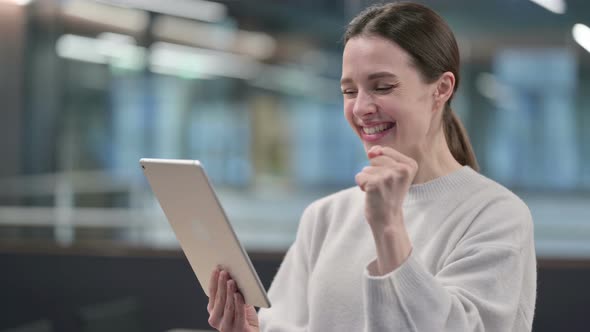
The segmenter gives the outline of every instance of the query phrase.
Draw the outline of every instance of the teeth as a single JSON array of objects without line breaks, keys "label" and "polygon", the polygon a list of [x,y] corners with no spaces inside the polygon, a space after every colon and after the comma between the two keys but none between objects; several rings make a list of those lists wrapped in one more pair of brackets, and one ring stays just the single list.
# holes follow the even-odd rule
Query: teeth
[{"label": "teeth", "polygon": [[375,134],[382,132],[393,127],[393,124],[389,123],[385,123],[387,124],[382,124],[372,127],[362,127],[363,132],[366,134],[372,135]]}]

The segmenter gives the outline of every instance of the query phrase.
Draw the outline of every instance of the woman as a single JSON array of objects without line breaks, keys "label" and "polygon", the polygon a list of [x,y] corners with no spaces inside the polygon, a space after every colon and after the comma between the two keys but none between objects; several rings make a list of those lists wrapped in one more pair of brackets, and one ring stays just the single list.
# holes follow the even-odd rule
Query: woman
[{"label": "woman", "polygon": [[478,168],[466,133],[449,105],[459,83],[459,52],[453,33],[440,16],[424,6],[410,3],[395,3],[368,8],[350,23],[346,31],[341,85],[344,98],[345,117],[364,145],[370,163],[355,178],[357,186],[316,201],[307,208],[302,217],[295,242],[289,250],[268,293],[274,307],[261,310],[258,316],[253,308],[245,305],[234,281],[223,271],[213,271],[209,309],[211,326],[225,331],[531,331],[536,293],[536,263],[531,215],[526,205],[507,189],[477,173]]}]

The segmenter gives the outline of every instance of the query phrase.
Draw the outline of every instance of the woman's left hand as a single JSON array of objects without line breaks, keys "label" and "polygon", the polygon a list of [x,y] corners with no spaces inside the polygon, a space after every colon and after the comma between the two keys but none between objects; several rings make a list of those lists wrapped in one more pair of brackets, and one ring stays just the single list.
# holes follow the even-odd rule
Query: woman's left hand
[{"label": "woman's left hand", "polygon": [[355,179],[360,188],[366,193],[365,216],[373,231],[380,231],[390,226],[395,226],[396,221],[403,222],[402,211],[403,202],[408,191],[416,175],[418,168],[417,162],[392,148],[380,146],[372,146],[367,153],[371,165],[366,167],[356,175]]}]

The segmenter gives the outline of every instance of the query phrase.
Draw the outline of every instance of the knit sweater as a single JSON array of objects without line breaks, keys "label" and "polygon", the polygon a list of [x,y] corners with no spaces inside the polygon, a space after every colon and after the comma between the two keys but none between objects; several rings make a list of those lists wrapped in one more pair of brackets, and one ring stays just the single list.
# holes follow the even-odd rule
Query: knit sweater
[{"label": "knit sweater", "polygon": [[376,251],[373,236],[364,216],[365,193],[356,187],[341,191],[312,203],[303,213],[295,241],[288,251],[269,290],[272,307],[259,312],[261,331],[285,332],[304,331],[316,332],[343,331],[424,331],[429,332],[452,331],[531,331],[536,295],[536,263],[532,219],[528,208],[518,197],[497,183],[465,166],[458,170],[429,182],[411,186],[403,205],[404,220],[413,248],[408,259],[394,271],[382,276],[375,274]]}]

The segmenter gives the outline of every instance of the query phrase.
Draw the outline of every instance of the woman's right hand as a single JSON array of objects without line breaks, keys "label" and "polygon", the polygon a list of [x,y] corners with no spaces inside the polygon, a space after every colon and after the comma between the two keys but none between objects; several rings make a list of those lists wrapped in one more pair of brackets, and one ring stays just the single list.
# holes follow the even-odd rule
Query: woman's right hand
[{"label": "woman's right hand", "polygon": [[211,326],[221,332],[250,332],[259,331],[259,324],[257,314],[255,308],[251,305],[245,305],[243,296],[238,290],[236,282],[231,277],[226,270],[215,269],[211,276],[209,287],[209,302],[207,308],[210,316],[208,321]]}]

